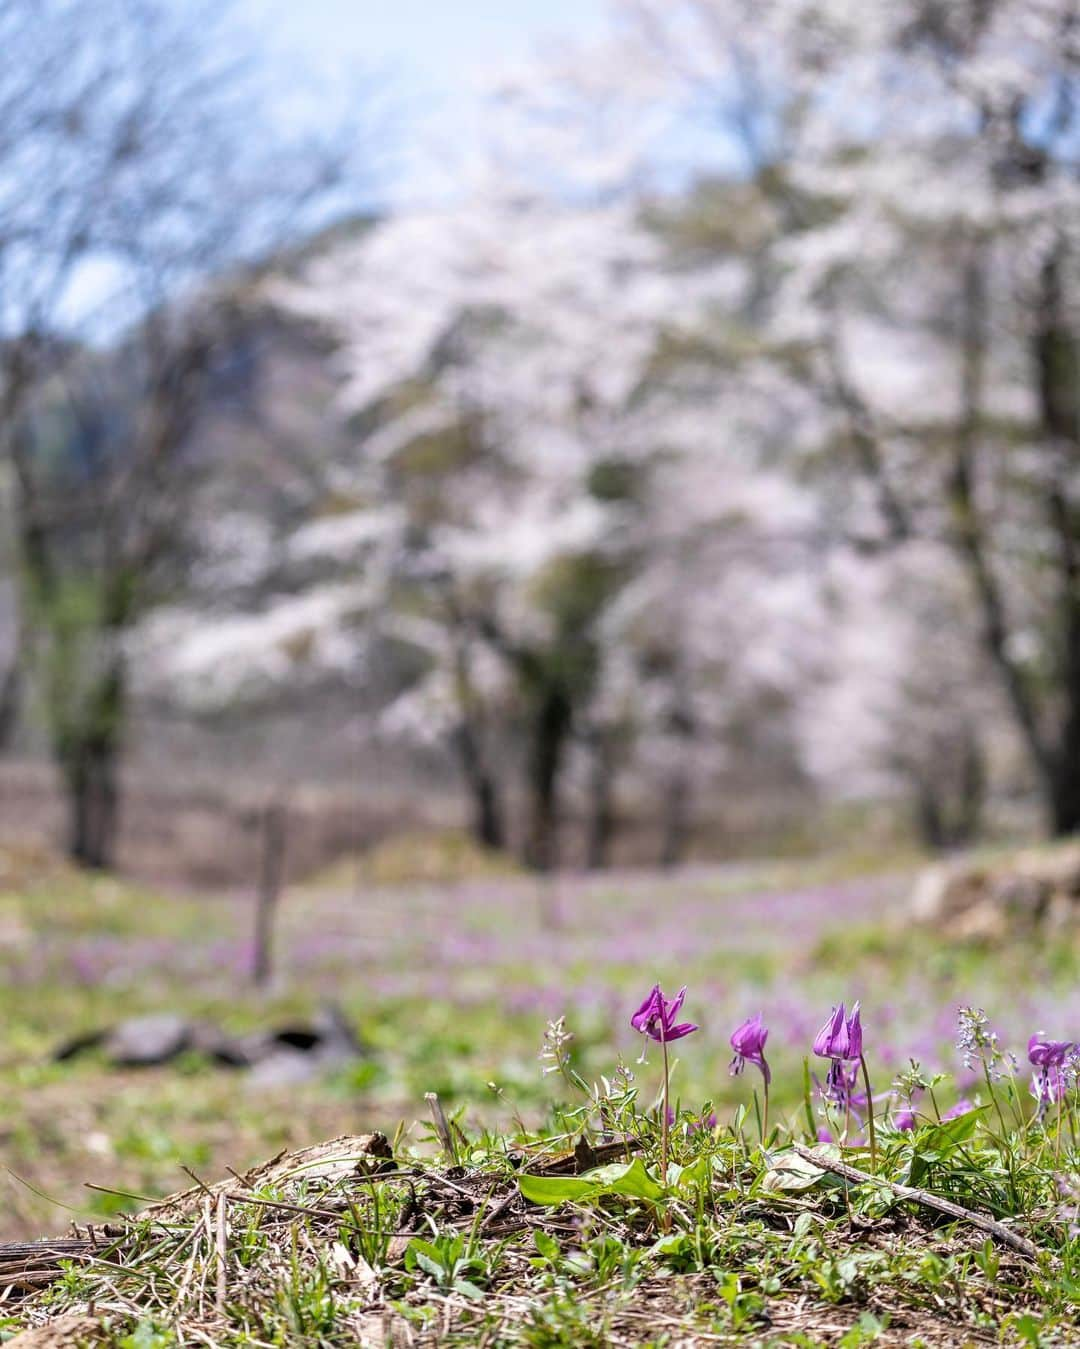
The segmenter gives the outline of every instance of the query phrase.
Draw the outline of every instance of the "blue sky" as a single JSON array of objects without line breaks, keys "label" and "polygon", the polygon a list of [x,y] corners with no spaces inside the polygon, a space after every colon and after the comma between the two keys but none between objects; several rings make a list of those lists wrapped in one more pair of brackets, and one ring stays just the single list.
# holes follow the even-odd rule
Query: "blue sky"
[{"label": "blue sky", "polygon": [[277,46],[334,77],[354,64],[397,67],[432,90],[453,94],[466,84],[470,76],[484,67],[526,55],[537,41],[562,34],[586,34],[599,29],[607,5],[601,0],[436,0],[243,0],[243,6],[257,30]]},{"label": "blue sky", "polygon": [[602,31],[608,9],[607,0],[238,0],[239,15],[265,49],[267,59],[286,88],[297,69],[333,97],[340,97],[363,71],[375,72],[392,97],[407,110],[406,130],[418,143],[430,138],[461,142],[478,131],[477,89],[487,74],[518,62],[560,37],[584,38]]}]

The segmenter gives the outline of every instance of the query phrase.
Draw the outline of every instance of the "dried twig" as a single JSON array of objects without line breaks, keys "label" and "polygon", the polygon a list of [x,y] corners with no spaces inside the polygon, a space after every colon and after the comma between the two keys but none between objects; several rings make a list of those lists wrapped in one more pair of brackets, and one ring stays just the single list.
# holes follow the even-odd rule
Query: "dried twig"
[{"label": "dried twig", "polygon": [[909,1200],[949,1217],[973,1225],[1019,1253],[1033,1259],[1037,1258],[1040,1252],[1034,1244],[999,1222],[920,1188],[889,1181],[865,1172],[813,1150],[794,1141],[791,1148],[801,1157],[812,1164],[854,1183],[885,1186],[900,1198]]},{"label": "dried twig", "polygon": [[219,1193],[217,1204],[216,1252],[217,1257],[216,1310],[220,1317],[224,1315],[227,1292],[227,1205],[225,1195]]}]

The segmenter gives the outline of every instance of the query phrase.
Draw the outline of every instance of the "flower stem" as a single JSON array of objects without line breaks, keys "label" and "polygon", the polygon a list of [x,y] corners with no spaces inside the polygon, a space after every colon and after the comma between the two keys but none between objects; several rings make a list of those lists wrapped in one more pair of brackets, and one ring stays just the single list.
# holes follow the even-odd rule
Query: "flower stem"
[{"label": "flower stem", "polygon": [[762,1147],[764,1148],[768,1134],[769,1098],[769,1086],[767,1078],[763,1084],[763,1112],[761,1136]]},{"label": "flower stem", "polygon": [[982,1056],[982,1065],[985,1079],[990,1097],[996,1112],[1001,1130],[1001,1146],[1004,1156],[1009,1179],[1010,1191],[1014,1207],[1019,1210],[1020,1202],[1014,1167],[1013,1152],[1009,1142],[1008,1133],[999,1099],[994,1087],[993,1079],[985,1056]]},{"label": "flower stem", "polygon": [[868,1119],[868,1127],[871,1157],[871,1171],[876,1173],[877,1163],[876,1131],[871,1086],[865,1056],[860,1054],[860,1061],[866,1094]]},{"label": "flower stem", "polygon": [[663,1094],[662,1117],[661,1168],[661,1184],[666,1185],[668,1165],[669,1137],[669,1083],[670,1079],[667,1043],[666,1038],[662,1042],[663,1062]]}]

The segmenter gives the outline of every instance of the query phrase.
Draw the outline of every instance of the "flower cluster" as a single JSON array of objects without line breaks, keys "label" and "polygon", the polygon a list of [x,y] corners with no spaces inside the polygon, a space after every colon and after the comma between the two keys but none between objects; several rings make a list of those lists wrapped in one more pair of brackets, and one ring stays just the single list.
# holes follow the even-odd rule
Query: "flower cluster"
[{"label": "flower cluster", "polygon": [[957,1044],[963,1055],[964,1066],[969,1069],[982,1068],[991,1079],[1000,1079],[1016,1068],[1015,1058],[1001,1049],[996,1032],[991,1029],[988,1017],[982,1009],[966,1006],[959,1009],[959,1030]]},{"label": "flower cluster", "polygon": [[[844,1138],[848,1133],[852,1116],[868,1126],[872,1169],[876,1163],[875,1103],[866,1062],[860,1002],[855,1001],[849,1011],[844,1001],[834,1006],[812,1041],[812,1053],[830,1063],[824,1084],[819,1083],[827,1123],[835,1127],[829,1108],[836,1108],[844,1115]],[[1041,1031],[1028,1040],[1028,1059],[1035,1071],[1031,1088],[1041,1120],[1050,1106],[1059,1105],[1080,1083],[1080,1042],[1050,1039]],[[676,1122],[671,1105],[667,1044],[700,1029],[696,1024],[678,1020],[687,991],[685,986],[669,999],[657,983],[629,1019],[634,1031],[665,1046],[662,1114],[665,1166],[669,1127]],[[982,1067],[996,1104],[993,1082],[1011,1073],[1015,1066],[1015,1057],[1003,1050],[984,1010],[963,1006],[959,1012],[958,1045],[967,1068]],[[760,1121],[763,1144],[768,1136],[768,1103],[772,1072],[764,1053],[769,1033],[760,1011],[741,1022],[729,1036],[733,1054],[729,1072],[739,1076],[749,1063],[760,1071],[764,1091],[764,1110]],[[916,1095],[928,1090],[936,1114],[933,1088],[938,1078],[927,1080],[914,1059],[884,1099],[892,1100],[889,1123],[897,1131],[913,1130],[917,1124]],[[559,1066],[564,1053],[560,1022],[549,1025],[549,1056]],[[977,1108],[968,1098],[962,1098],[939,1116],[944,1123]],[[715,1127],[715,1114],[701,1122],[692,1121],[688,1127]],[[818,1137],[832,1141],[831,1128],[823,1126]]]},{"label": "flower cluster", "polygon": [[1028,1058],[1031,1065],[1037,1069],[1031,1085],[1031,1091],[1037,1103],[1038,1113],[1040,1119],[1049,1107],[1061,1102],[1068,1091],[1076,1084],[1080,1061],[1077,1046],[1074,1042],[1049,1040],[1043,1033],[1039,1032],[1031,1037],[1028,1044]]}]

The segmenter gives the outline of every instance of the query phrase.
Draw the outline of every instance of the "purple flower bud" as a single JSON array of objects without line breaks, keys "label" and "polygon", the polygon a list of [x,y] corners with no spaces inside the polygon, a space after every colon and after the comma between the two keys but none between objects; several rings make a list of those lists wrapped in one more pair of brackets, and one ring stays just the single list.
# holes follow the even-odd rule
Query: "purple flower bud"
[{"label": "purple flower bud", "polygon": [[732,1075],[738,1075],[748,1061],[759,1068],[767,1087],[771,1081],[771,1071],[764,1055],[764,1048],[768,1035],[768,1029],[763,1025],[761,1013],[757,1013],[754,1017],[746,1019],[732,1034],[729,1040],[736,1055],[732,1061],[729,1070]]},{"label": "purple flower bud", "polygon": [[840,1058],[846,1056],[847,1042],[845,1023],[845,1007],[842,1003],[834,1008],[829,1018],[817,1033],[813,1043],[813,1053],[819,1057],[830,1058]]},{"label": "purple flower bud", "polygon": [[844,1002],[834,1008],[829,1018],[820,1029],[813,1043],[814,1055],[834,1060],[857,1061],[862,1057],[862,1033],[859,1001],[853,1005],[851,1015],[847,1016]]},{"label": "purple flower bud", "polygon": [[850,1060],[860,1060],[863,1052],[862,1043],[862,1032],[860,1014],[860,1002],[856,1001],[853,1006],[851,1014],[847,1021],[848,1043],[848,1051],[845,1057]]}]

